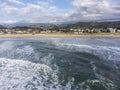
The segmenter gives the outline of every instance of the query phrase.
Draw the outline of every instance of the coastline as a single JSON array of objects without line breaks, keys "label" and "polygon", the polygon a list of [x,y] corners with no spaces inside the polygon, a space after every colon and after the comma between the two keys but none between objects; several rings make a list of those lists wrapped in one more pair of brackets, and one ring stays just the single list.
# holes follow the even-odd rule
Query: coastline
[{"label": "coastline", "polygon": [[61,33],[48,33],[46,34],[33,34],[35,35],[31,34],[2,34],[1,33],[0,38],[120,38],[120,33],[96,33],[92,34],[94,33],[90,34],[89,33],[81,34],[73,34],[67,33],[69,34]]}]

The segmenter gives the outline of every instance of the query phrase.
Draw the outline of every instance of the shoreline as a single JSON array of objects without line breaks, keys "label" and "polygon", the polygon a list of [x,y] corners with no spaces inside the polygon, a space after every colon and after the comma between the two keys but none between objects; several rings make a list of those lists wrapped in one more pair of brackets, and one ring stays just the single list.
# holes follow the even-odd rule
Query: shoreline
[{"label": "shoreline", "polygon": [[35,35],[31,34],[2,34],[1,33],[0,38],[120,38],[120,33],[101,33],[87,34],[89,33],[81,34],[71,34],[67,33],[69,34],[61,33],[48,33],[46,34],[33,34]]}]

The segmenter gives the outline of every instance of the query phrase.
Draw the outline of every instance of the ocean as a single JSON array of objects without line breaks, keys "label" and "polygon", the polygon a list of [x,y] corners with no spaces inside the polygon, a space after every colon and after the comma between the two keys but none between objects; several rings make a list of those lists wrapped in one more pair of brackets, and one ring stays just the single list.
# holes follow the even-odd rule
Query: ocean
[{"label": "ocean", "polygon": [[5,39],[0,39],[0,90],[120,90],[120,39],[118,38],[20,38],[13,38],[9,39],[7,38],[3,38]]}]

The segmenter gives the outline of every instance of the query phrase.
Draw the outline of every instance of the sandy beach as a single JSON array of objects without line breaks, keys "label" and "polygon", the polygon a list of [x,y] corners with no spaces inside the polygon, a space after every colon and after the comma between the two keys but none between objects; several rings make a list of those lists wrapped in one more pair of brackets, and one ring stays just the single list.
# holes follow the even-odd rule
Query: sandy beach
[{"label": "sandy beach", "polygon": [[50,33],[48,34],[33,34],[35,35],[31,34],[2,34],[1,33],[0,38],[43,38],[41,37],[46,38],[93,38],[91,37],[95,38],[93,37],[97,38],[95,37],[102,38],[120,38],[120,33],[102,33],[88,34],[69,34],[61,33],[63,34],[57,33],[51,33],[53,34]]}]

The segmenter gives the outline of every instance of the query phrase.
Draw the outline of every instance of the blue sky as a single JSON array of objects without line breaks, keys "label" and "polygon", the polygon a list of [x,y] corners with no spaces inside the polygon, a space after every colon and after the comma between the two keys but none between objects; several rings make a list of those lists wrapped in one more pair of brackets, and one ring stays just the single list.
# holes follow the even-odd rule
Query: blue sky
[{"label": "blue sky", "polygon": [[120,20],[120,0],[0,0],[0,23],[13,23],[20,22],[37,23],[55,23],[64,22],[81,21],[116,21]]},{"label": "blue sky", "polygon": [[55,4],[58,8],[67,9],[72,9],[72,3],[71,5],[72,0],[54,0],[53,4],[54,2],[54,6]]}]

